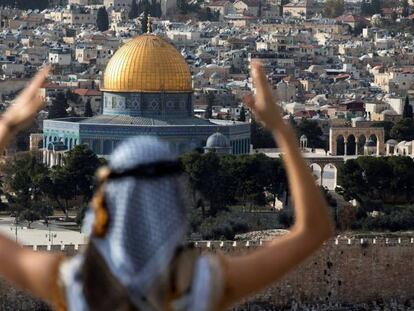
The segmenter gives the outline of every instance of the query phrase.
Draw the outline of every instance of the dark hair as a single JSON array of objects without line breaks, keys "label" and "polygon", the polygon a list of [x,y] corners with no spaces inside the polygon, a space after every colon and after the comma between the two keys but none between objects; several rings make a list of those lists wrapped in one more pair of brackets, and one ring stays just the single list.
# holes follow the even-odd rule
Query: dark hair
[{"label": "dark hair", "polygon": [[138,311],[129,297],[127,290],[112,274],[104,260],[97,250],[93,243],[89,243],[84,255],[84,262],[81,271],[81,275],[83,282],[83,292],[90,311],[111,311],[115,310],[120,311]]}]

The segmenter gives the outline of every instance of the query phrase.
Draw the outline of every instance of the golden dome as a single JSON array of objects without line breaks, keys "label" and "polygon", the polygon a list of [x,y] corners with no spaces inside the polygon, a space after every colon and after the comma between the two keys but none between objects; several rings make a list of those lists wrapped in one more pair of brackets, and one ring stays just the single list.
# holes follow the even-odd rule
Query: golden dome
[{"label": "golden dome", "polygon": [[192,92],[192,80],[189,68],[185,60],[174,46],[159,37],[154,35],[146,34],[137,37],[121,47],[110,60],[105,70],[102,90],[110,92],[144,92],[157,93],[161,92],[174,93],[181,93]]}]

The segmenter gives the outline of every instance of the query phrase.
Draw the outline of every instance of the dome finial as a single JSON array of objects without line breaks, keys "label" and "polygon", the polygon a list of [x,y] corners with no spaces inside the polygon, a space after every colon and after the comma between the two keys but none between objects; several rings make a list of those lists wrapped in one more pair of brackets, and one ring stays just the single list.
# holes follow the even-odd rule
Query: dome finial
[{"label": "dome finial", "polygon": [[150,34],[151,32],[151,16],[152,15],[148,14],[147,23],[147,34]]}]

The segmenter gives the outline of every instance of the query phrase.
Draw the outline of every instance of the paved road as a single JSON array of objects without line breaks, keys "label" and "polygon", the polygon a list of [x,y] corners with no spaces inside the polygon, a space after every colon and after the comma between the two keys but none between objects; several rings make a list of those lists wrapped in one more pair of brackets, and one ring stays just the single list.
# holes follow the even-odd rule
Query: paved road
[{"label": "paved road", "polygon": [[[66,229],[58,226],[52,223],[48,227],[41,222],[36,222],[31,225],[31,229],[27,228],[27,223],[23,222],[17,226],[17,241],[22,244],[27,245],[51,245],[74,244],[74,245],[86,243],[87,239],[85,235],[79,232]],[[0,232],[10,237],[11,239],[16,240],[16,227],[14,224],[14,218],[8,217],[0,217]]]}]

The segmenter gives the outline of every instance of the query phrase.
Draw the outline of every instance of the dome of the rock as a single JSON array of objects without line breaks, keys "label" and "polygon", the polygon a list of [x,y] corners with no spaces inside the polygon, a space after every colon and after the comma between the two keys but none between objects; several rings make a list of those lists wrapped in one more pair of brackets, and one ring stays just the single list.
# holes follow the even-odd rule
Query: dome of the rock
[{"label": "dome of the rock", "polygon": [[192,80],[190,70],[184,59],[174,46],[156,35],[146,34],[135,38],[120,48],[114,55],[109,62],[105,70],[102,90],[108,92],[122,92],[159,93],[163,92],[172,93],[185,93],[192,92]]}]

